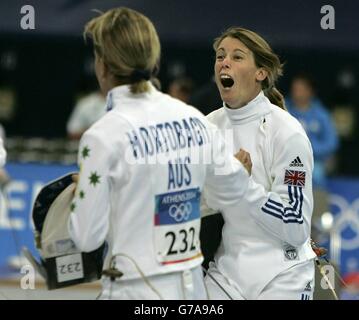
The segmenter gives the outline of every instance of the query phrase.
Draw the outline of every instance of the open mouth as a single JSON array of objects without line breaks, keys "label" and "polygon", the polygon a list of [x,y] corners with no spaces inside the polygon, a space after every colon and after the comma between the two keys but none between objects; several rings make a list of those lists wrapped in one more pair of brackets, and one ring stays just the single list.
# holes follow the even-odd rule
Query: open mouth
[{"label": "open mouth", "polygon": [[223,74],[221,76],[220,74],[220,79],[221,83],[224,88],[229,88],[233,86],[234,82],[234,81],[229,75]]}]

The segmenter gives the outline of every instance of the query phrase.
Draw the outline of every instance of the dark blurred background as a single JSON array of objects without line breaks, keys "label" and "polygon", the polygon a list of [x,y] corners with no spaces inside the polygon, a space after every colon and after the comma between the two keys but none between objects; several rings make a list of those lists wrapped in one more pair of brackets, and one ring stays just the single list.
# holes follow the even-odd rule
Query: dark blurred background
[{"label": "dark blurred background", "polygon": [[[186,76],[193,81],[193,94],[210,81],[213,71],[214,53],[212,47],[213,39],[229,26],[236,25],[252,29],[269,41],[285,65],[284,74],[279,83],[279,87],[284,94],[288,93],[291,78],[299,72],[309,72],[315,80],[318,95],[332,114],[338,120],[340,143],[336,163],[332,172],[341,175],[358,175],[359,149],[358,117],[357,106],[359,101],[357,76],[359,68],[359,42],[357,38],[359,23],[356,18],[358,5],[356,0],[336,1],[247,1],[243,0],[214,2],[200,0],[196,1],[143,0],[119,1],[99,0],[95,1],[73,0],[32,1],[6,0],[0,2],[0,121],[6,132],[7,137],[35,137],[58,138],[66,137],[66,124],[78,97],[94,88],[91,48],[85,46],[82,36],[84,23],[97,14],[92,9],[104,10],[116,6],[128,6],[141,11],[152,19],[160,35],[163,49],[160,76],[163,91],[168,90],[170,83],[178,77]],[[325,3],[335,7],[335,30],[322,30],[320,24],[322,16],[320,9]],[[35,30],[23,30],[19,24],[23,16],[20,12],[22,5],[31,4],[35,10]],[[220,107],[208,105],[208,111]],[[349,119],[350,123],[346,124],[345,119]]]}]

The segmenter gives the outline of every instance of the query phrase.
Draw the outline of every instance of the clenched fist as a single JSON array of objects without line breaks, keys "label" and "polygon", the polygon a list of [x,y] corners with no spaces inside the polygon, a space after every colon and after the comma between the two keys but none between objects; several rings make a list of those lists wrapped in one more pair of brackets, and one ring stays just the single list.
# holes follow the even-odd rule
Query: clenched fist
[{"label": "clenched fist", "polygon": [[242,149],[241,148],[239,152],[235,154],[236,159],[240,161],[247,171],[248,171],[249,175],[251,175],[252,165],[252,163],[251,158],[249,153]]}]

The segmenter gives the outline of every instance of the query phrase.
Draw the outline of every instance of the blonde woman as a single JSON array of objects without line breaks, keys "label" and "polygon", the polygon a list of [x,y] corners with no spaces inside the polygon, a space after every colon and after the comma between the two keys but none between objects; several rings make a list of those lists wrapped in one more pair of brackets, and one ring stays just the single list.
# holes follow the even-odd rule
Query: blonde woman
[{"label": "blonde woman", "polygon": [[243,149],[242,156],[251,157],[253,179],[260,187],[247,194],[246,198],[240,204],[221,211],[225,221],[222,233],[222,241],[208,272],[206,281],[211,299],[312,299],[314,286],[314,254],[310,245],[310,230],[313,205],[312,194],[312,180],[313,158],[311,145],[305,132],[299,122],[285,110],[283,98],[275,86],[275,82],[282,72],[282,67],[278,58],[264,39],[254,32],[241,28],[233,27],[224,32],[214,43],[214,49],[216,53],[215,69],[215,80],[223,102],[223,107],[209,114],[207,118],[223,130],[235,151]]},{"label": "blonde woman", "polygon": [[[109,248],[103,279],[102,299],[207,299],[201,267],[203,259],[199,243],[200,215],[200,199],[205,179],[212,205],[222,207],[233,205],[242,198],[250,181],[246,170],[224,147],[223,139],[212,132],[213,127],[198,110],[157,90],[149,80],[158,67],[160,55],[160,43],[155,28],[148,18],[136,11],[126,8],[117,8],[109,11],[90,21],[85,28],[85,34],[93,39],[95,55],[95,71],[103,94],[107,96],[106,114],[83,134],[81,139],[78,160],[81,169],[74,198],[72,202],[69,229],[72,238],[79,249],[85,252],[91,252],[107,241]],[[220,159],[225,159],[220,177],[215,174],[215,163],[220,164]],[[203,161],[209,154],[213,161]]]}]

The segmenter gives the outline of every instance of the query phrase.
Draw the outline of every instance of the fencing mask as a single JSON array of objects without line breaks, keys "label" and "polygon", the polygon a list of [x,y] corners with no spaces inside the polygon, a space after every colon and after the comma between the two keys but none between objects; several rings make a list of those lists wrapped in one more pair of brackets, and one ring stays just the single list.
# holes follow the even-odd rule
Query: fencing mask
[{"label": "fencing mask", "polygon": [[71,211],[70,206],[76,186],[72,179],[73,172],[57,179],[44,186],[39,193],[34,203],[32,214],[33,221],[35,229],[35,243],[40,255],[40,262],[38,262],[26,248],[23,251],[24,255],[32,264],[39,273],[45,278],[48,289],[56,289],[71,286],[77,284],[94,281],[100,279],[105,255],[106,247],[105,243],[99,248],[91,252],[82,252],[77,249],[68,232],[68,222]]}]

